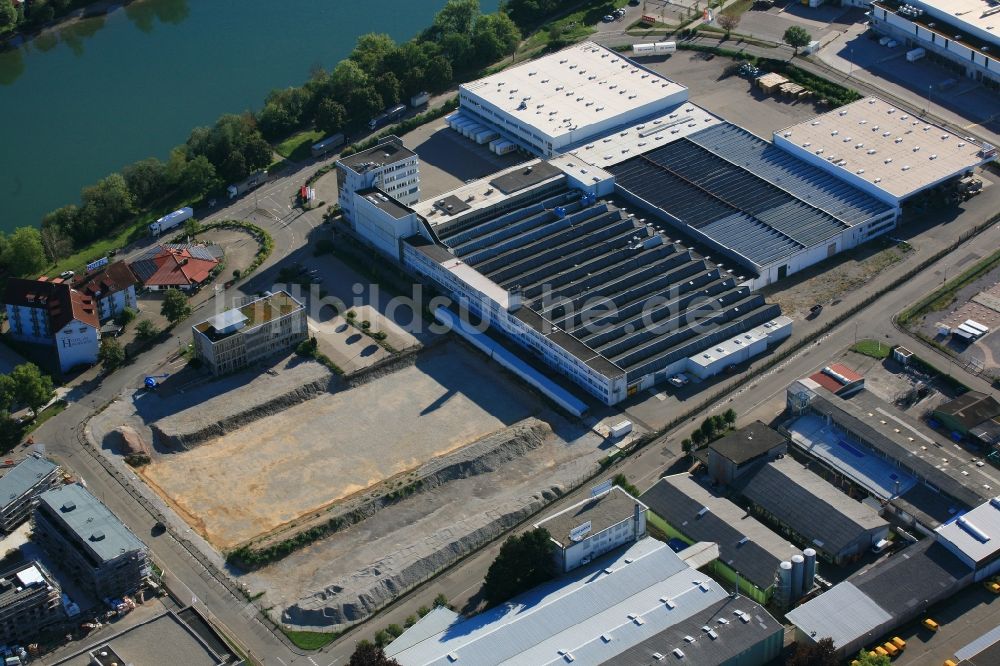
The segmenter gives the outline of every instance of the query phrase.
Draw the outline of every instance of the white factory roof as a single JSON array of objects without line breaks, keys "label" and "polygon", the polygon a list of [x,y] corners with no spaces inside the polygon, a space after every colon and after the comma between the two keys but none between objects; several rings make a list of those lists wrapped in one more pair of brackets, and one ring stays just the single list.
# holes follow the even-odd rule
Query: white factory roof
[{"label": "white factory roof", "polygon": [[475,289],[500,305],[500,307],[506,309],[509,304],[509,295],[508,291],[458,258],[454,258],[441,263],[442,267],[452,273],[456,278]]},{"label": "white factory roof", "polygon": [[993,35],[995,41],[1000,40],[1000,5],[990,0],[919,0],[919,5],[948,16],[948,20],[953,22],[957,25],[964,24],[974,26]]},{"label": "white factory roof", "polygon": [[[675,625],[699,614],[726,597],[728,593],[707,576],[688,566],[662,542],[647,537],[609,561],[605,559],[577,569],[573,574],[544,585],[516,598],[511,602],[455,624],[392,655],[403,666],[426,665],[497,664],[535,666],[572,663],[576,666],[609,663],[625,650]],[[734,610],[750,610],[751,603],[734,602]]]},{"label": "white factory roof", "polygon": [[723,359],[736,356],[747,347],[766,339],[771,335],[792,324],[792,320],[788,316],[781,315],[770,321],[717,344],[689,358],[689,362],[706,368]]},{"label": "white factory roof", "polygon": [[685,137],[711,126],[721,124],[722,120],[704,109],[690,102],[685,102],[666,111],[660,116],[646,120],[600,138],[570,147],[568,153],[596,166],[605,167],[614,165],[636,156]]},{"label": "white factory roof", "polygon": [[611,120],[619,116],[685,91],[685,87],[642,67],[622,56],[592,42],[584,42],[463,85],[461,89],[520,119],[550,138],[559,137],[576,129]]},{"label": "white factory roof", "polygon": [[850,581],[844,581],[817,597],[789,612],[786,616],[787,620],[804,632],[818,639],[828,637],[832,639],[835,647],[841,647],[849,644],[867,633],[874,627],[878,627],[890,621],[893,617]]},{"label": "white factory roof", "polygon": [[841,168],[898,199],[919,191],[953,175],[959,174],[984,162],[980,155],[981,145],[924,120],[875,97],[867,97],[774,133],[775,140],[784,139],[800,149]]},{"label": "white factory roof", "polygon": [[948,542],[974,562],[981,562],[989,558],[1000,550],[1000,498],[993,498],[952,521],[937,528],[938,537]]}]

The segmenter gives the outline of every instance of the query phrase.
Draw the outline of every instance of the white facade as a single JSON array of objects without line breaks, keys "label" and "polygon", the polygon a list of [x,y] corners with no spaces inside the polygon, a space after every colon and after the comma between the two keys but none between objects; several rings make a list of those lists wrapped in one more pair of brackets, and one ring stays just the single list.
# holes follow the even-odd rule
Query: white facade
[{"label": "white facade", "polygon": [[417,155],[402,146],[401,140],[396,137],[389,137],[384,141],[371,149],[339,159],[336,163],[338,188],[338,200],[347,221],[354,222],[354,193],[371,188],[378,188],[404,205],[411,205],[419,202],[419,161]]},{"label": "white facade", "polygon": [[412,236],[420,232],[422,227],[415,212],[411,211],[404,213],[399,211],[391,213],[381,206],[386,205],[378,200],[378,192],[363,196],[356,193],[353,197],[353,228],[381,251],[398,260],[400,259],[400,239]]},{"label": "white facade", "polygon": [[56,347],[60,362],[60,371],[65,372],[79,365],[92,365],[98,362],[98,357],[100,342],[100,335],[98,329],[91,325],[76,319],[73,319],[56,332],[54,337]]},{"label": "white facade", "polygon": [[97,301],[99,318],[102,322],[113,318],[120,314],[125,308],[138,309],[136,294],[134,285],[129,285],[126,289],[98,297]]},{"label": "white facade", "polygon": [[730,339],[719,343],[713,347],[686,359],[686,370],[698,378],[703,379],[719,374],[731,365],[743,362],[766,351],[768,347],[790,336],[792,331],[792,320],[786,316],[780,316],[773,320]]}]

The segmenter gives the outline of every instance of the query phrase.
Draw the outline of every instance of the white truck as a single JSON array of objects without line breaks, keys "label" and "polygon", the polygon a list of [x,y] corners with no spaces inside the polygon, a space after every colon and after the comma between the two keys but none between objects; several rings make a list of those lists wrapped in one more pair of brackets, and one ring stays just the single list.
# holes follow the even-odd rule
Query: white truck
[{"label": "white truck", "polygon": [[194,214],[193,208],[185,207],[172,212],[158,219],[149,225],[150,232],[154,235],[160,235],[165,231],[173,228],[192,218]]},{"label": "white truck", "polygon": [[337,133],[312,145],[311,150],[312,157],[320,157],[344,144],[346,139],[344,133]]},{"label": "white truck", "polygon": [[415,109],[423,106],[427,105],[430,99],[430,93],[422,91],[417,93],[410,98],[410,106]]},{"label": "white truck", "polygon": [[916,48],[911,50],[906,53],[906,60],[910,62],[914,62],[922,58],[926,55],[926,50],[923,48]]},{"label": "white truck", "polygon": [[258,187],[266,182],[268,173],[265,169],[254,173],[244,180],[238,183],[232,184],[228,186],[227,191],[229,199],[234,199],[249,191]]}]

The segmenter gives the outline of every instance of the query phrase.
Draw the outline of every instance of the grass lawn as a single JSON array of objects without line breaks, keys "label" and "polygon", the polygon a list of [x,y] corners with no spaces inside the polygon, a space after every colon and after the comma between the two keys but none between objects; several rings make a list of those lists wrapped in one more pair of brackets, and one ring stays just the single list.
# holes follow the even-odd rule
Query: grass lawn
[{"label": "grass lawn", "polygon": [[530,51],[543,46],[556,39],[566,44],[580,41],[597,31],[596,25],[601,24],[603,16],[610,13],[615,9],[626,5],[628,0],[586,0],[581,3],[570,13],[558,19],[542,25],[523,42],[519,51]]},{"label": "grass lawn", "polygon": [[863,339],[851,346],[852,351],[880,360],[887,358],[890,355],[891,349],[890,345],[881,342],[877,340],[869,339]]},{"label": "grass lawn", "polygon": [[324,647],[337,638],[339,634],[335,632],[331,632],[295,631],[282,629],[283,633],[299,648],[305,650],[318,650]]},{"label": "grass lawn", "polygon": [[87,263],[108,255],[110,251],[120,249],[148,233],[148,223],[155,218],[149,216],[121,230],[115,235],[104,238],[97,241],[49,267],[44,272],[51,277],[57,276],[64,271],[69,270],[82,274]]},{"label": "grass lawn", "polygon": [[301,161],[311,157],[311,146],[324,138],[324,133],[318,130],[305,130],[292,135],[274,146],[275,152],[287,159],[294,161]]}]

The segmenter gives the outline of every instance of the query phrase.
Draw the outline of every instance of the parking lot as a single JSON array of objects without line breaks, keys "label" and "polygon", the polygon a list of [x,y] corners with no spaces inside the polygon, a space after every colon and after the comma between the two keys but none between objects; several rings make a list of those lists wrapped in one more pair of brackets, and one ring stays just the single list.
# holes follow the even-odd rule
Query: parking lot
[{"label": "parking lot", "polygon": [[[975,583],[969,588],[955,595],[946,602],[931,608],[927,614],[896,631],[892,635],[902,637],[907,643],[906,650],[895,660],[896,664],[908,666],[940,666],[947,659],[954,659],[955,652],[990,630],[1000,625],[1000,601],[997,596],[985,590],[981,584]],[[941,627],[935,632],[929,631],[919,624],[924,616],[933,618]]]}]

